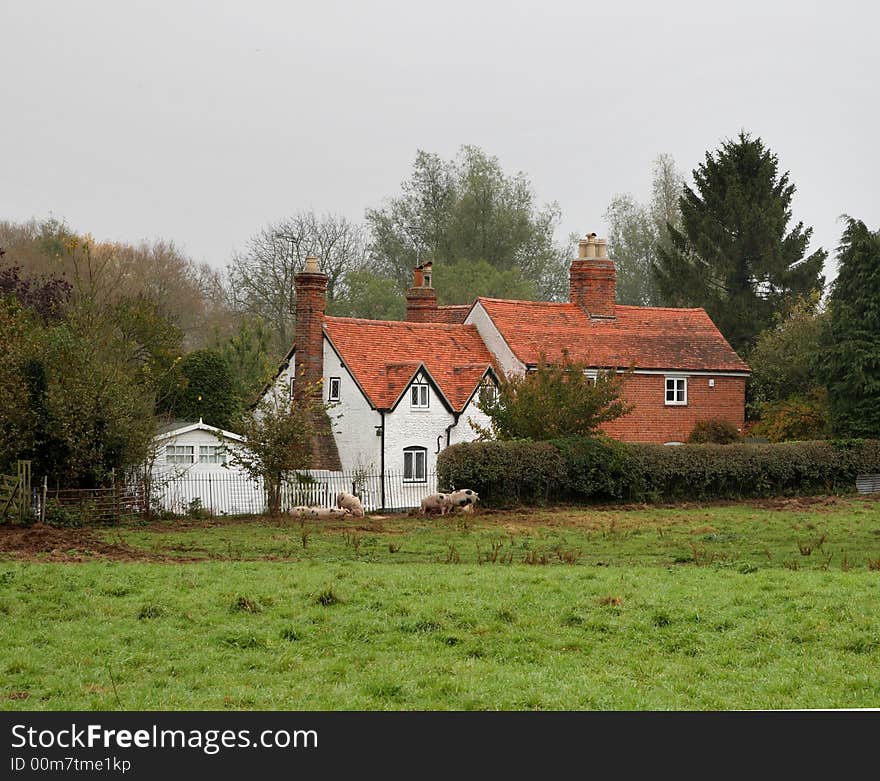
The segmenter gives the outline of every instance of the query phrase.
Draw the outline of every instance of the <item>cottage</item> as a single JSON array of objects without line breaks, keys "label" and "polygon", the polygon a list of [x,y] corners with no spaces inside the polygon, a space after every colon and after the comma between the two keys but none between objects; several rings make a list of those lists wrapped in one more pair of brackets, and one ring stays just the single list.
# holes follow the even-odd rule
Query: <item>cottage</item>
[{"label": "cottage", "polygon": [[417,267],[407,298],[407,321],[394,322],[332,317],[325,314],[326,275],[319,271],[317,258],[309,257],[305,270],[295,278],[297,305],[295,342],[274,380],[274,390],[294,398],[305,388],[319,388],[337,420],[315,456],[315,469],[342,470],[363,469],[399,473],[405,482],[424,484],[444,447],[476,438],[471,422],[485,425],[488,421],[476,405],[481,393],[493,393],[501,376],[533,370],[541,358],[558,359],[565,352],[597,373],[602,370],[627,371],[623,397],[634,406],[629,414],[605,425],[605,433],[623,440],[662,443],[685,441],[698,421],[722,417],[743,427],[745,383],[750,369],[733,350],[703,309],[620,306],[615,301],[615,266],[606,256],[605,241],[592,234],[579,242],[578,257],[571,262],[569,302],[559,303],[478,298],[468,306],[438,306],[430,262]]}]

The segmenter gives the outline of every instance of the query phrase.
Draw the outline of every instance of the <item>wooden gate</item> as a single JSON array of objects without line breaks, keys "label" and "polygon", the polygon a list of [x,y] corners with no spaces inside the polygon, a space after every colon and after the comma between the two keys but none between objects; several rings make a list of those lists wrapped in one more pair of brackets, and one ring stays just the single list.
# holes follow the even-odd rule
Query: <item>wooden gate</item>
[{"label": "wooden gate", "polygon": [[7,522],[24,523],[27,519],[30,512],[31,496],[31,461],[18,460],[15,475],[0,475],[0,522]]}]

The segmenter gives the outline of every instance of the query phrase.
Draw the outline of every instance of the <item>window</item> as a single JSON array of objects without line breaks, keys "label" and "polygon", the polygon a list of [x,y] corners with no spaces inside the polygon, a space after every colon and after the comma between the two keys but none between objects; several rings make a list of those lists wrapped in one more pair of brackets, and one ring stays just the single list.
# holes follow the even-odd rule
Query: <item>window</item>
[{"label": "window", "polygon": [[492,380],[486,377],[481,384],[479,394],[479,402],[484,405],[493,403],[497,400],[499,392],[498,388]]},{"label": "window", "polygon": [[404,482],[427,482],[426,460],[427,456],[427,448],[415,447],[404,448]]},{"label": "window", "polygon": [[332,402],[336,402],[340,401],[340,378],[336,377],[330,377],[329,380],[328,401]]},{"label": "window", "polygon": [[295,377],[291,376],[289,384],[289,390],[290,398],[292,401],[294,397],[295,383]]},{"label": "window", "polygon": [[687,379],[682,377],[667,377],[665,383],[665,405],[687,405]]},{"label": "window", "polygon": [[171,464],[194,464],[194,446],[166,445],[166,463]]},{"label": "window", "polygon": [[429,401],[428,384],[423,382],[417,382],[412,385],[410,390],[411,396],[411,408],[418,409],[427,409],[429,406]]},{"label": "window", "polygon": [[226,464],[226,455],[224,446],[207,446],[201,445],[199,448],[199,463],[204,464]]}]

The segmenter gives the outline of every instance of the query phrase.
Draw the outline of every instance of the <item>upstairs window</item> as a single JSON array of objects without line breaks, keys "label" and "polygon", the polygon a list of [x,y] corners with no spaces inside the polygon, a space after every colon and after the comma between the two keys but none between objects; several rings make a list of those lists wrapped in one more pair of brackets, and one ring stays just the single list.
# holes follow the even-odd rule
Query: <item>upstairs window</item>
[{"label": "upstairs window", "polygon": [[340,402],[340,384],[341,382],[339,377],[330,377],[328,385],[328,400],[331,402]]},{"label": "upstairs window", "polygon": [[291,376],[289,383],[289,396],[290,400],[294,400],[295,381],[295,377]]},{"label": "upstairs window", "polygon": [[479,402],[484,405],[493,403],[498,399],[499,390],[495,383],[490,378],[486,377],[481,384],[479,392]]},{"label": "upstairs window", "polygon": [[420,447],[409,447],[404,449],[404,476],[403,478],[405,482],[427,482],[427,473],[426,468],[427,456],[427,452],[426,448]]},{"label": "upstairs window", "polygon": [[687,405],[687,378],[681,377],[667,377],[665,381],[665,405]]},{"label": "upstairs window", "polygon": [[226,464],[226,454],[224,446],[209,446],[199,445],[199,464]]},{"label": "upstairs window", "polygon": [[166,464],[194,464],[194,446],[166,445]]},{"label": "upstairs window", "polygon": [[410,406],[414,409],[425,409],[429,408],[429,388],[427,382],[414,382],[410,389]]}]

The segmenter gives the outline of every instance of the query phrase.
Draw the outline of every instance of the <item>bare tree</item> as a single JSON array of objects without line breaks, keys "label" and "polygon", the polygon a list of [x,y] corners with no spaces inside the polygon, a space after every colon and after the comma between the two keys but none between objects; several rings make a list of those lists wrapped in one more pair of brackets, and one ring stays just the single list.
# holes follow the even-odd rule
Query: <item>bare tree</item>
[{"label": "bare tree", "polygon": [[273,328],[279,349],[287,349],[293,336],[295,301],[294,277],[305,266],[305,258],[311,254],[318,256],[321,270],[328,275],[327,295],[331,303],[342,288],[342,280],[346,273],[364,268],[366,264],[365,235],[362,227],[340,216],[329,214],[318,216],[311,212],[301,212],[265,227],[250,239],[244,252],[235,254],[229,268],[229,276],[236,309],[252,315],[259,315]]}]

